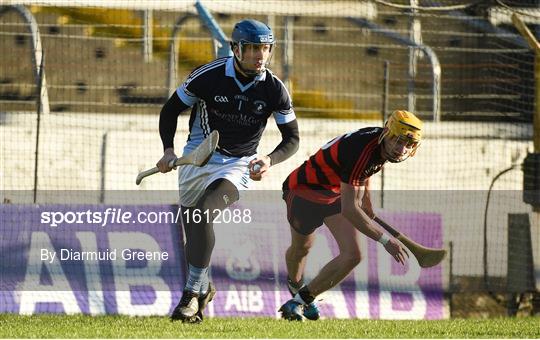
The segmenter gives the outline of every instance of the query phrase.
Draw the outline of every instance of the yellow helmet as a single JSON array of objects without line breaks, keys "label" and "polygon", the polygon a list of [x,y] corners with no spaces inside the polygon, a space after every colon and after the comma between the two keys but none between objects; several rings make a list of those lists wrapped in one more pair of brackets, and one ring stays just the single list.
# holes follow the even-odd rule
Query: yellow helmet
[{"label": "yellow helmet", "polygon": [[394,136],[408,140],[412,145],[412,149],[409,156],[414,156],[422,138],[423,134],[423,122],[412,113],[404,110],[396,110],[391,115],[386,122],[384,126],[384,130],[379,139],[379,144],[387,136]]},{"label": "yellow helmet", "polygon": [[415,142],[419,142],[422,138],[423,128],[423,122],[412,113],[404,110],[395,110],[385,123],[385,127],[388,128],[388,134],[400,137],[399,136],[405,137]]}]

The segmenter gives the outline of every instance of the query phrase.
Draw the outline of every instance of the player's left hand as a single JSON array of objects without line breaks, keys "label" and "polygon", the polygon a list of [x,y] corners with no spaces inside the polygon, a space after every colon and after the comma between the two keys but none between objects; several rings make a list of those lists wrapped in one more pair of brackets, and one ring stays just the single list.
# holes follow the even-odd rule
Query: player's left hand
[{"label": "player's left hand", "polygon": [[405,266],[406,260],[406,256],[408,259],[409,255],[408,252],[403,248],[398,240],[394,238],[391,238],[389,242],[384,246],[385,250],[396,260],[396,262],[400,263]]},{"label": "player's left hand", "polygon": [[260,181],[265,175],[266,177],[267,172],[270,168],[271,160],[269,156],[262,155],[258,155],[252,160],[251,160],[248,166],[250,171],[250,178],[255,181]]}]

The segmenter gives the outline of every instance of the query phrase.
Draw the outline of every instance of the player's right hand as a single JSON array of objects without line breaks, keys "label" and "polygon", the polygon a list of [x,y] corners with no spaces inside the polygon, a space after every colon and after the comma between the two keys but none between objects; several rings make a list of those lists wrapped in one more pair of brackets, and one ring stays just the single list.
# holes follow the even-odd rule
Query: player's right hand
[{"label": "player's right hand", "polygon": [[176,167],[170,167],[169,164],[170,162],[175,160],[177,157],[172,148],[169,148],[164,151],[164,155],[163,156],[156,164],[156,165],[161,173],[165,173],[171,171],[171,170]]},{"label": "player's right hand", "polygon": [[271,165],[271,160],[269,156],[258,155],[253,159],[251,160],[248,166],[250,173],[250,178],[255,181],[261,181],[263,177],[265,177]]},{"label": "player's right hand", "polygon": [[400,263],[405,266],[405,260],[406,262],[405,256],[409,257],[409,254],[407,252],[395,238],[391,238],[388,243],[384,246],[386,251],[396,260],[396,262]]}]

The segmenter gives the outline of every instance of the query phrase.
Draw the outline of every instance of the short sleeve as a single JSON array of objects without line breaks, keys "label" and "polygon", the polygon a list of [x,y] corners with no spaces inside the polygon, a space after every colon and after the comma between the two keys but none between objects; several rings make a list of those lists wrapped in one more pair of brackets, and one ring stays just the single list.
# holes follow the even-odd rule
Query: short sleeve
[{"label": "short sleeve", "polygon": [[181,86],[177,88],[176,92],[181,101],[185,104],[190,107],[194,105],[198,100],[199,99],[197,95],[192,92],[189,87],[189,82],[188,84],[187,79]]},{"label": "short sleeve", "polygon": [[374,150],[378,147],[378,135],[380,129],[367,130],[363,129],[343,136],[338,146],[338,159],[341,165],[339,174],[341,181],[354,186],[363,186],[366,179],[362,176],[369,162]]},{"label": "short sleeve", "polygon": [[296,119],[295,113],[292,105],[292,101],[288,91],[282,82],[276,77],[275,79],[277,80],[279,96],[277,99],[277,104],[274,110],[273,115],[275,120],[277,124],[285,124],[290,122]]},{"label": "short sleeve", "polygon": [[208,86],[208,82],[209,80],[207,74],[209,69],[207,65],[203,65],[192,71],[192,72],[187,78],[182,85],[177,88],[176,92],[178,96],[186,105],[190,107],[194,105],[198,100],[203,92],[204,88]]}]

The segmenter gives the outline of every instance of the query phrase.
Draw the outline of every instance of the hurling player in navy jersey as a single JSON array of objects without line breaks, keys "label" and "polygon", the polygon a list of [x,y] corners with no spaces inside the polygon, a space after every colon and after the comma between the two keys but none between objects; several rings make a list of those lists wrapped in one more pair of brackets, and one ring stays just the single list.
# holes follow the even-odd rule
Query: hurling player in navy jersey
[{"label": "hurling player in navy jersey", "polygon": [[[283,185],[283,197],[287,206],[287,217],[291,228],[292,242],[285,255],[288,273],[288,286],[293,298],[285,303],[280,309],[283,318],[289,320],[317,320],[320,314],[315,302],[315,297],[333,287],[343,280],[361,260],[359,238],[361,233],[382,244],[388,253],[399,263],[405,264],[407,253],[396,239],[387,235],[371,220],[375,217],[369,196],[369,178],[381,169],[387,161],[395,163],[400,162],[415,154],[422,136],[423,123],[412,113],[405,111],[395,111],[386,122],[384,128],[374,127],[365,128],[337,137],[324,146],[288,176]],[[314,231],[324,223],[328,227],[339,247],[339,255],[326,264],[312,281],[306,284],[302,281],[307,256],[315,237]]]},{"label": "hurling player in navy jersey", "polygon": [[[191,107],[188,138],[182,154],[188,154],[215,129],[220,133],[219,147],[205,167],[186,165],[179,168],[179,188],[185,238],[185,249],[188,271],[187,278],[182,297],[170,318],[190,322],[200,322],[203,318],[203,310],[215,294],[215,289],[209,280],[208,270],[215,239],[211,215],[227,207],[239,199],[240,191],[248,188],[252,180],[259,181],[268,173],[270,167],[287,159],[298,150],[299,138],[298,127],[290,96],[283,83],[267,67],[275,42],[272,30],[264,23],[254,20],[243,20],[235,25],[232,34],[231,48],[234,56],[217,59],[194,70],[163,106],[160,115],[159,129],[165,153],[156,165],[162,173],[170,171],[169,162],[177,157],[173,147],[178,115]],[[282,136],[282,142],[268,155],[257,154],[258,145],[269,116],[274,117]],[[194,213],[203,218],[195,218]]]}]

